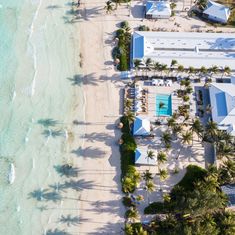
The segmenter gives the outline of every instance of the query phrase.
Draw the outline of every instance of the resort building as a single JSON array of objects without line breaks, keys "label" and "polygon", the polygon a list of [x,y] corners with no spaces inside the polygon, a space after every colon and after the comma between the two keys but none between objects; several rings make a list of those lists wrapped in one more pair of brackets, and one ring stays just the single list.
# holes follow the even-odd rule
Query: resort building
[{"label": "resort building", "polygon": [[152,158],[149,158],[147,153],[147,149],[143,150],[145,149],[141,149],[137,148],[135,152],[135,164],[138,165],[154,165],[152,166],[156,165],[156,159]]},{"label": "resort building", "polygon": [[165,19],[170,18],[171,14],[171,10],[169,2],[165,1],[147,1],[145,9],[145,12],[146,18],[151,19]]},{"label": "resort building", "polygon": [[232,135],[235,136],[235,85],[230,83],[212,83],[209,89],[211,105],[212,118],[214,122],[218,123],[218,128],[222,130],[225,130]]},{"label": "resort building", "polygon": [[133,131],[133,135],[136,136],[148,136],[150,133],[150,121],[148,119],[140,117],[139,115],[138,118],[137,116],[134,122]]},{"label": "resort building", "polygon": [[230,11],[229,7],[227,7],[218,3],[214,2],[209,0],[206,8],[203,12],[203,17],[212,21],[222,23],[224,24],[227,23],[228,20],[230,15]]},{"label": "resort building", "polygon": [[205,33],[183,32],[155,32],[137,31],[133,33],[132,42],[132,62],[137,59],[143,62],[148,58],[150,58],[154,61],[169,65],[170,67],[172,59],[176,60],[185,67],[193,66],[196,68],[200,68],[201,66],[210,67],[214,65],[221,66],[229,66],[233,70],[235,70],[235,34],[223,33]]}]

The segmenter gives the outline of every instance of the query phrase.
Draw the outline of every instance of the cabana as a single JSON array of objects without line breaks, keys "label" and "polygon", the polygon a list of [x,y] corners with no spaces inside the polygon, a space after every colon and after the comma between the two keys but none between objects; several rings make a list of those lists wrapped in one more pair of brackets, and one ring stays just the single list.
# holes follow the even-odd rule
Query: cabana
[{"label": "cabana", "polygon": [[135,164],[138,165],[156,165],[156,159],[154,159],[148,158],[147,149],[146,150],[142,150],[138,148],[137,148],[135,152]]},{"label": "cabana", "polygon": [[133,135],[136,136],[148,136],[150,133],[150,121],[148,119],[140,117],[136,117],[135,121],[134,122],[133,131]]},{"label": "cabana", "polygon": [[146,18],[153,19],[165,19],[170,18],[171,14],[171,10],[170,5],[168,2],[164,1],[147,1],[146,6],[146,13],[145,11]]},{"label": "cabana", "polygon": [[203,12],[203,17],[215,22],[223,23],[223,24],[227,23],[228,20],[230,15],[230,11],[229,7],[227,7],[221,4],[209,0],[206,8]]}]

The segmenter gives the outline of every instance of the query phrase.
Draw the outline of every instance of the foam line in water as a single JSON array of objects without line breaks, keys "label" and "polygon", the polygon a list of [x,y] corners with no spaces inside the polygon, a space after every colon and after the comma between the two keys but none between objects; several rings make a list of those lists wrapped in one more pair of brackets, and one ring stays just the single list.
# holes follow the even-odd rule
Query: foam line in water
[{"label": "foam line in water", "polygon": [[68,138],[68,132],[66,128],[64,130],[65,139],[67,140]]},{"label": "foam line in water", "polygon": [[33,79],[31,85],[30,97],[31,96],[33,96],[35,92],[36,86],[37,67],[37,52],[35,44],[33,44],[32,40],[32,36],[34,32],[34,25],[38,17],[38,15],[42,2],[41,0],[40,0],[35,13],[30,27],[29,38],[29,45],[31,45],[32,50],[33,54],[33,58],[34,74]]}]

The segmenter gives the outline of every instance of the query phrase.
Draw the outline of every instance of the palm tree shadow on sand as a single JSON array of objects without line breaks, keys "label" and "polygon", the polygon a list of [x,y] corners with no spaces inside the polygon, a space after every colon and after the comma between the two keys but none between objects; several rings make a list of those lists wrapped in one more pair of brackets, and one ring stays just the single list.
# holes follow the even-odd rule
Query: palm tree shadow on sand
[{"label": "palm tree shadow on sand", "polygon": [[[52,230],[51,229],[47,231],[46,234],[47,235],[72,235],[72,234],[65,231],[66,230],[60,230],[58,229]],[[44,235],[44,233],[42,234]]]},{"label": "palm tree shadow on sand", "polygon": [[58,174],[62,177],[62,176],[71,177],[77,177],[78,175],[78,173],[79,169],[72,166],[68,164],[63,164],[65,165],[58,165],[54,166],[54,168]]},{"label": "palm tree shadow on sand", "polygon": [[71,215],[67,215],[67,216],[62,215],[60,219],[57,221],[65,224],[67,224],[67,226],[72,226],[70,225],[74,226],[79,225],[79,218],[78,216],[72,217]]},{"label": "palm tree shadow on sand", "polygon": [[49,189],[36,189],[38,190],[34,190],[34,191],[29,193],[29,198],[33,198],[37,200],[38,201],[50,201],[57,202],[62,200],[62,196],[58,192],[54,191],[49,191]]},{"label": "palm tree shadow on sand", "polygon": [[50,118],[46,118],[48,119],[40,119],[36,122],[39,124],[43,126],[44,127],[53,127],[57,125],[58,123],[58,121]]}]

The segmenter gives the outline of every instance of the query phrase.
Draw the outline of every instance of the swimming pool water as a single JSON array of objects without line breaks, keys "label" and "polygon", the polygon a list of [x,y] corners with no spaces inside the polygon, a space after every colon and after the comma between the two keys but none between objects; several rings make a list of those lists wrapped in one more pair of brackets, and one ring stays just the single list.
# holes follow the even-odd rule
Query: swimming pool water
[{"label": "swimming pool water", "polygon": [[[172,116],[172,100],[171,95],[156,95],[156,115],[159,116]],[[162,103],[165,105],[160,105]]]}]

